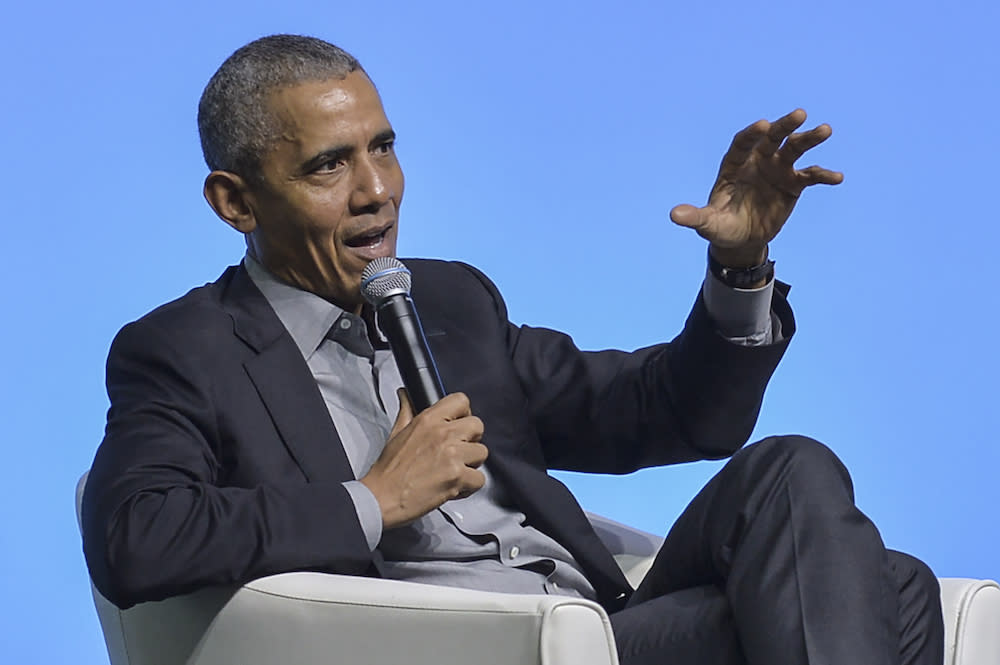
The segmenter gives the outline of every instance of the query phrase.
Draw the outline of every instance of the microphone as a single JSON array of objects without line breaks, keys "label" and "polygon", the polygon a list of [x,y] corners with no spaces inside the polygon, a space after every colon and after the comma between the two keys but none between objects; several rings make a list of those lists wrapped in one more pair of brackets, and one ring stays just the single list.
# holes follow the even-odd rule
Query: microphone
[{"label": "microphone", "polygon": [[375,309],[379,329],[386,335],[402,379],[416,414],[440,400],[444,395],[444,389],[429,348],[413,302],[409,294],[411,286],[411,273],[402,262],[392,257],[378,257],[370,262],[362,272],[361,291],[363,296]]}]

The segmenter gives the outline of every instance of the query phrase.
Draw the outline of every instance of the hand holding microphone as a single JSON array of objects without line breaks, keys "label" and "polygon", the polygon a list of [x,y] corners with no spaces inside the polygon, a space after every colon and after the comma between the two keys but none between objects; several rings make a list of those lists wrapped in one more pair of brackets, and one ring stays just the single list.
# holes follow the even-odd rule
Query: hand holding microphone
[{"label": "hand holding microphone", "polygon": [[373,260],[362,274],[362,293],[375,309],[379,328],[387,337],[406,389],[399,391],[400,410],[388,441],[380,457],[361,481],[371,490],[381,508],[384,530],[411,522],[449,500],[470,495],[483,486],[486,477],[478,469],[487,458],[488,450],[481,442],[484,423],[472,413],[468,397],[459,392],[446,396],[409,292],[411,281],[409,270],[397,259],[386,257]]}]

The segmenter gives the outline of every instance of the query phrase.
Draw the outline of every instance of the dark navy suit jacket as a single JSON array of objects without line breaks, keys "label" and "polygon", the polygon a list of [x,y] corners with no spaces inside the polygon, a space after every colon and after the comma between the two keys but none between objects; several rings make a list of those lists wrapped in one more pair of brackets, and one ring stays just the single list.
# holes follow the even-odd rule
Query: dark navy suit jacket
[{"label": "dark navy suit jacket", "polygon": [[[213,585],[242,583],[263,576],[300,569],[356,575],[378,575],[350,498],[340,483],[355,478],[319,390],[297,347],[242,266],[228,268],[218,281],[197,289],[124,327],[111,346],[106,381],[111,402],[105,438],[96,455],[83,498],[84,549],[93,581],[106,598],[123,607]],[[430,260],[407,260],[413,275],[412,292],[447,392],[464,391],[484,424],[490,469],[531,523],[571,551],[609,611],[621,609],[631,589],[569,491],[545,469],[625,474],[642,467],[729,455],[746,441],[754,425],[766,385],[795,327],[781,288],[776,290],[772,307],[782,320],[783,342],[755,348],[733,345],[718,334],[699,297],[680,335],[671,342],[628,353],[618,351],[580,352],[568,337],[554,331],[510,324],[501,297],[490,281],[470,265]]]}]

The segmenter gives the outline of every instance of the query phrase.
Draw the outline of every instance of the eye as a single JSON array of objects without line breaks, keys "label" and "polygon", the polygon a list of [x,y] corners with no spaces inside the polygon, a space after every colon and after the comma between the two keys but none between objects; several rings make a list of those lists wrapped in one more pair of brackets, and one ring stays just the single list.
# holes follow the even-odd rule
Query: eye
[{"label": "eye", "polygon": [[374,151],[376,154],[383,155],[393,152],[395,140],[389,140],[378,144],[374,147]]},{"label": "eye", "polygon": [[326,161],[318,165],[313,171],[317,173],[333,173],[343,168],[346,162],[341,158],[335,158]]}]

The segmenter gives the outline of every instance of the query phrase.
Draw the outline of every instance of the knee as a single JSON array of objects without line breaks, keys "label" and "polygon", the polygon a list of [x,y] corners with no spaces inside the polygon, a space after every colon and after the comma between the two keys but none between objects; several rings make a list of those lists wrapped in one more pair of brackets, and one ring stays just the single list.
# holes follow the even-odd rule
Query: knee
[{"label": "knee", "polygon": [[815,439],[799,435],[784,435],[770,437],[745,448],[747,452],[760,457],[766,466],[780,470],[782,476],[790,485],[802,485],[810,489],[822,489],[831,485],[845,487],[849,497],[853,502],[853,484],[849,473],[844,464],[830,448]]},{"label": "knee", "polygon": [[774,462],[796,466],[810,467],[833,467],[839,469],[843,468],[843,464],[832,450],[824,444],[812,438],[800,435],[783,435],[769,437],[747,447],[745,451],[771,458]]}]

